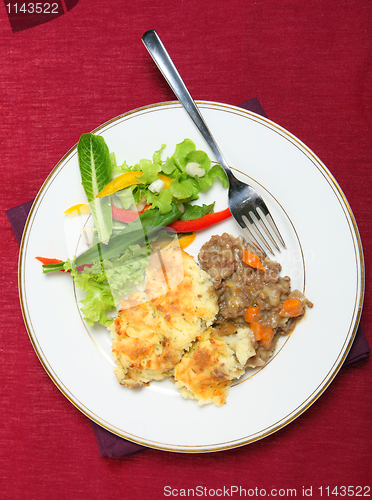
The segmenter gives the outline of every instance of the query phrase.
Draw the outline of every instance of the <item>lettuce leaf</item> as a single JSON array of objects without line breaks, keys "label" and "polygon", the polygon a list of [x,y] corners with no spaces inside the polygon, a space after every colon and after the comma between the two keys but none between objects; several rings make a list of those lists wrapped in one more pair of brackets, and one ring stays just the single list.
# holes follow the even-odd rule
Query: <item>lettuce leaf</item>
[{"label": "lettuce leaf", "polygon": [[82,185],[86,194],[91,210],[96,228],[101,242],[107,244],[112,233],[112,217],[109,197],[96,198],[97,195],[111,179],[112,161],[108,148],[102,136],[95,135],[91,133],[81,134],[77,148],[80,173],[81,173]]},{"label": "lettuce leaf", "polygon": [[115,200],[117,199],[119,203],[116,205],[125,209],[129,209],[132,204],[136,203],[133,193],[133,189],[132,187],[128,187],[119,191],[112,195],[115,205]]},{"label": "lettuce leaf", "polygon": [[158,208],[160,213],[161,214],[165,214],[169,213],[172,209],[172,196],[171,192],[167,189],[163,189],[160,193],[154,193],[147,189],[144,194],[148,204],[151,204],[152,208]]},{"label": "lettuce leaf", "polygon": [[[200,150],[196,150],[194,142],[189,139],[186,139],[176,146],[174,154],[166,160],[162,167],[162,171],[167,175],[174,179],[170,186],[173,197],[180,200],[197,199],[200,192],[209,189],[213,184],[216,178],[220,180],[224,188],[227,188],[229,184],[226,174],[220,165],[216,164],[211,167],[211,160],[205,152]],[[204,176],[200,177],[192,177],[187,174],[186,169],[187,164],[193,162],[198,163],[202,169],[206,172]]]},{"label": "lettuce leaf", "polygon": [[220,166],[221,165],[216,164],[209,169],[203,177],[197,177],[193,178],[193,182],[198,192],[205,191],[211,187],[216,179],[219,179],[221,182],[223,187],[226,188],[229,186],[229,182],[224,171]]},{"label": "lettuce leaf", "polygon": [[161,155],[163,150],[165,149],[166,145],[167,144],[162,144],[161,148],[154,153],[153,156],[153,163],[156,163],[161,164],[162,162]]},{"label": "lettuce leaf", "polygon": [[87,295],[79,302],[82,304],[81,311],[87,324],[91,326],[97,322],[105,326],[111,325],[112,319],[107,314],[108,311],[115,310],[123,297],[132,292],[133,288],[143,280],[146,269],[148,265],[150,256],[146,246],[133,245],[121,256],[110,260],[105,259],[101,262],[96,262],[91,267],[85,266],[82,272],[78,272],[74,262],[68,260],[64,269],[70,271],[73,278],[76,284]]},{"label": "lettuce leaf", "polygon": [[78,266],[85,265],[100,261],[104,259],[110,259],[122,255],[127,249],[133,245],[146,243],[150,235],[154,235],[167,226],[181,217],[181,213],[177,206],[172,203],[171,211],[166,214],[161,214],[158,208],[148,210],[143,213],[134,221],[126,225],[121,233],[111,237],[107,245],[96,244],[81,254],[76,258],[75,265]]},{"label": "lettuce leaf", "polygon": [[143,171],[143,175],[139,178],[141,186],[142,185],[148,185],[157,180],[158,179],[157,175],[161,170],[161,165],[157,163],[153,163],[149,160],[144,159],[140,161],[139,166],[139,170]]},{"label": "lettuce leaf", "polygon": [[[149,198],[154,199],[145,188],[155,180],[157,179],[157,174],[161,173],[171,178],[170,191],[173,198],[173,204],[181,201],[185,202],[197,199],[200,192],[209,189],[213,184],[216,179],[220,180],[224,188],[228,188],[228,180],[224,171],[220,165],[216,164],[211,167],[211,160],[205,152],[197,149],[193,141],[189,139],[186,139],[176,145],[174,153],[163,162],[161,158],[165,145],[153,154],[152,160],[141,159],[136,165],[129,167],[124,161],[123,165],[114,167],[113,174],[123,173],[140,170],[144,172],[140,179],[141,183],[133,186],[129,188],[135,202],[138,203],[144,196],[150,203]],[[203,177],[192,177],[186,173],[186,168],[187,164],[193,162],[197,162],[206,173]],[[156,197],[156,205],[164,214],[166,210],[170,210],[170,205],[166,196]],[[129,208],[128,201],[129,190],[124,193],[116,193],[122,203],[122,208]],[[162,202],[166,200],[166,204]]]},{"label": "lettuce leaf", "polygon": [[108,326],[113,321],[106,314],[106,312],[115,308],[115,303],[108,283],[103,272],[93,272],[98,270],[93,268],[84,268],[89,271],[80,273],[76,271],[74,264],[69,259],[65,265],[65,270],[70,272],[76,284],[82,291],[87,293],[84,299],[80,301],[82,305],[81,311],[87,324],[91,326],[96,322],[100,323],[104,326]]},{"label": "lettuce leaf", "polygon": [[170,183],[170,191],[173,197],[179,200],[189,199],[197,197],[199,191],[195,183],[192,178],[186,174],[178,174],[176,178]]},{"label": "lettuce leaf", "polygon": [[179,220],[191,220],[198,219],[206,215],[214,212],[214,207],[215,203],[211,203],[213,204],[207,205],[203,204],[202,206],[194,205],[186,205],[185,211],[182,215]]}]

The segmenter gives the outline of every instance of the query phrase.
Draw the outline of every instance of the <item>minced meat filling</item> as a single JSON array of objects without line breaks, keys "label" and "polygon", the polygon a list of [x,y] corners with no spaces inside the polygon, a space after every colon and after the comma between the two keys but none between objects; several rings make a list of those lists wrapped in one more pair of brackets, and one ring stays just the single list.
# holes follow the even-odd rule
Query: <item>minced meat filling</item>
[{"label": "minced meat filling", "polygon": [[[291,291],[290,277],[280,277],[281,268],[280,264],[271,260],[250,245],[240,236],[236,238],[224,232],[221,236],[216,235],[203,245],[198,256],[200,265],[211,277],[218,296],[219,313],[216,319],[216,326],[225,329],[228,323],[250,326],[255,334],[257,353],[255,357],[249,360],[249,366],[258,366],[263,364],[272,354],[278,336],[290,333],[299,319],[303,316],[306,307],[312,307],[312,305],[299,290]],[[244,250],[253,253],[259,258],[265,270],[252,267],[244,262],[243,256]],[[251,320],[253,312],[255,317]]]}]

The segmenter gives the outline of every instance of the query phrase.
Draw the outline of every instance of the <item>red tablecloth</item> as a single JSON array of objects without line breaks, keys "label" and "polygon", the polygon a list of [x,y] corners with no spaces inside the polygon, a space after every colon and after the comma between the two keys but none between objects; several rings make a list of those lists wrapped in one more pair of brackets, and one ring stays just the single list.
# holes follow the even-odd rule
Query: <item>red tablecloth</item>
[{"label": "red tablecloth", "polygon": [[325,393],[297,420],[270,437],[239,449],[204,455],[177,454],[151,450],[119,459],[100,458],[96,440],[88,419],[72,406],[50,380],[33,351],[24,326],[18,300],[17,281],[18,244],[4,212],[33,198],[56,163],[78,140],[80,135],[113,117],[139,106],[175,99],[139,39],[147,29],[157,29],[195,98],[237,105],[256,95],[270,118],[297,136],[321,158],[340,184],[354,212],[364,246],[366,270],[366,292],[362,323],[367,338],[372,346],[371,319],[371,193],[371,43],[372,6],[369,1],[342,0],[336,4],[325,1],[262,1],[198,2],[182,0],[150,2],[88,1],[71,2],[63,1],[63,13],[51,21],[29,28],[12,31],[5,1],[0,13],[1,45],[0,101],[1,113],[1,247],[2,269],[0,369],[1,416],[0,437],[0,499],[22,499],[161,498],[186,494],[207,498],[220,495],[236,497],[274,495],[304,497],[304,490],[314,498],[330,495],[335,485],[341,494],[347,489],[372,486],[372,396],[371,365],[370,361],[341,370]]}]

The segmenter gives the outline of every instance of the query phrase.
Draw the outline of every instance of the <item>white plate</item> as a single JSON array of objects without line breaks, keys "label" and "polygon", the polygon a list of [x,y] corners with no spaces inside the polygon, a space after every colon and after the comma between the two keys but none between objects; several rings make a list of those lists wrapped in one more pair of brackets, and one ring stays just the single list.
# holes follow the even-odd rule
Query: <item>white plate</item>
[{"label": "white plate", "polygon": [[[26,326],[33,346],[44,368],[65,396],[82,412],[104,428],[124,438],[149,447],[178,452],[204,452],[228,449],[250,443],[277,431],[305,411],[328,386],[340,368],[353,342],[361,313],[364,289],[364,273],[362,247],[354,217],[340,188],[326,167],[303,143],[279,126],[253,113],[225,104],[200,102],[199,106],[229,163],[239,171],[238,176],[252,184],[262,194],[288,245],[277,259],[283,264],[283,274],[292,277],[292,288],[300,288],[315,305],[289,338],[283,340],[271,361],[261,370],[247,372],[245,379],[231,388],[226,405],[220,408],[212,406],[199,407],[195,401],[183,399],[170,381],[153,383],[147,388],[135,391],[119,386],[113,373],[109,337],[104,328],[87,328],[81,318],[78,306],[78,294],[71,279],[62,273],[43,274],[35,256],[66,258],[75,254],[81,220],[64,217],[64,209],[85,200],[80,181],[76,147],[72,148],[55,167],[43,185],[30,212],[21,246],[19,269],[20,300]],[[164,155],[172,154],[176,144],[187,138],[193,139],[197,147],[213,155],[180,105],[173,102],[144,107],[122,115],[99,127],[95,132],[102,135],[120,163],[125,160],[131,165],[143,158],[149,158],[164,142],[167,146]],[[189,251],[196,258],[201,245],[213,234],[225,232],[240,235],[239,227],[230,219],[199,234]],[[202,201],[216,200],[216,210],[227,207],[227,193],[216,184]]]}]

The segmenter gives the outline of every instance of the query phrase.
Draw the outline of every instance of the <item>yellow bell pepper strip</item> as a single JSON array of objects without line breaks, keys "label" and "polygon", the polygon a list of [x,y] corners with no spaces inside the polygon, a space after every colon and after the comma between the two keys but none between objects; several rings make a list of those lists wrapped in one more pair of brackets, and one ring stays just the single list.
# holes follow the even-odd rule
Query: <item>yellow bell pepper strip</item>
[{"label": "yellow bell pepper strip", "polygon": [[188,247],[194,241],[196,237],[196,233],[191,233],[183,235],[178,238],[174,237],[170,240],[170,236],[163,238],[159,238],[151,244],[153,251],[158,251],[163,249],[171,245],[184,249]]},{"label": "yellow bell pepper strip", "polygon": [[125,223],[129,223],[134,221],[138,216],[138,215],[143,213],[150,208],[150,205],[146,205],[141,211],[131,210],[120,208],[112,204],[111,209],[112,207],[112,217],[116,220]]},{"label": "yellow bell pepper strip", "polygon": [[77,215],[85,213],[90,213],[91,211],[89,204],[79,203],[81,204],[77,204],[67,209],[64,213],[69,216]]},{"label": "yellow bell pepper strip", "polygon": [[253,268],[263,271],[265,271],[265,268],[258,257],[258,256],[253,253],[248,251],[249,250],[244,250],[243,253],[242,258],[243,262]]},{"label": "yellow bell pepper strip", "polygon": [[229,208],[218,212],[207,214],[202,217],[198,219],[186,220],[177,220],[168,226],[174,230],[178,233],[192,232],[207,228],[212,225],[220,222],[230,217],[231,213]]},{"label": "yellow bell pepper strip", "polygon": [[171,183],[173,179],[162,174],[159,174],[158,172],[157,177],[160,179],[165,183],[164,188],[168,189],[168,191],[170,187],[170,183]]},{"label": "yellow bell pepper strip", "polygon": [[283,302],[281,310],[280,309],[279,315],[284,318],[289,318],[296,317],[304,313],[304,310],[301,302],[299,299],[291,298],[292,299],[288,299]]},{"label": "yellow bell pepper strip", "polygon": [[181,249],[185,249],[186,248],[193,243],[196,237],[196,233],[194,231],[193,233],[186,235],[183,236],[179,238],[179,245]]},{"label": "yellow bell pepper strip", "polygon": [[[109,195],[126,188],[141,183],[140,178],[143,174],[143,171],[136,171],[132,172],[129,172],[122,174],[115,178],[104,187],[97,195],[97,197],[103,197]],[[165,185],[163,186],[168,189],[172,180],[171,178],[166,176],[162,174],[157,174],[158,178],[164,181]]]},{"label": "yellow bell pepper strip", "polygon": [[104,187],[97,195],[97,197],[102,197],[107,196],[121,190],[133,185],[141,183],[140,182],[139,178],[143,175],[143,171],[137,171],[133,172],[128,172],[120,175],[115,178]]}]

